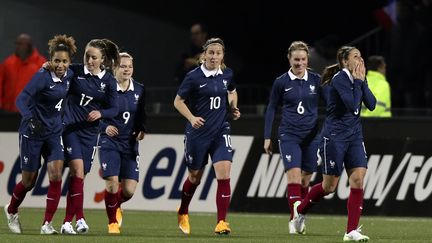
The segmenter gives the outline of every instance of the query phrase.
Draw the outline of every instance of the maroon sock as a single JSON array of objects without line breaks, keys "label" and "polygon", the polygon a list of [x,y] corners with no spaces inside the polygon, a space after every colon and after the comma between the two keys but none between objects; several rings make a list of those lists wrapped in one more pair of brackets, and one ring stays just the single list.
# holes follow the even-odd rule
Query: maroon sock
[{"label": "maroon sock", "polygon": [[315,204],[319,202],[323,197],[327,195],[322,187],[322,183],[320,183],[313,186],[300,205],[298,206],[297,211],[302,214],[306,214],[309,209]]},{"label": "maroon sock", "polygon": [[113,223],[117,223],[116,216],[116,212],[119,205],[117,193],[109,193],[109,192],[105,190],[105,204],[107,216],[108,216],[109,224]]},{"label": "maroon sock", "polygon": [[117,199],[119,203],[119,206],[123,203],[131,199],[132,197],[125,196],[120,186],[119,189],[117,193]]},{"label": "maroon sock", "polygon": [[301,187],[301,199],[303,200],[305,198],[309,191],[310,187],[308,186],[306,187]]},{"label": "maroon sock", "polygon": [[358,223],[361,215],[363,204],[363,189],[351,188],[349,197],[347,201],[348,218],[347,229],[347,233],[351,232],[353,230],[357,229]]},{"label": "maroon sock", "polygon": [[18,212],[18,208],[24,199],[28,191],[24,186],[22,183],[22,181],[20,181],[20,182],[16,184],[15,188],[14,188],[10,203],[8,209],[7,208],[8,213],[12,214],[16,214]]},{"label": "maroon sock", "polygon": [[289,183],[287,186],[287,196],[289,207],[291,213],[290,220],[293,219],[293,214],[294,216],[293,210],[293,206],[296,201],[301,201],[301,184],[293,183]]},{"label": "maroon sock", "polygon": [[84,197],[83,193],[84,181],[83,179],[75,176],[72,176],[70,182],[70,187],[71,203],[73,207],[75,212],[76,220],[83,218],[84,218],[83,209],[83,203]]},{"label": "maroon sock", "polygon": [[230,200],[231,196],[230,179],[224,179],[220,180],[217,180],[218,184],[217,189],[216,199],[217,213],[217,222],[221,221],[219,220],[223,220],[225,221],[228,209],[229,209]]},{"label": "maroon sock", "polygon": [[193,196],[198,185],[195,185],[190,182],[189,178],[187,178],[184,183],[183,185],[182,194],[181,204],[178,213],[181,214],[188,214],[188,208],[191,200]]},{"label": "maroon sock", "polygon": [[70,183],[69,185],[68,192],[66,197],[67,201],[66,203],[66,207],[65,211],[66,211],[65,217],[63,223],[68,222],[72,222],[73,218],[75,214],[75,212],[74,208],[72,204],[71,198]]},{"label": "maroon sock", "polygon": [[43,223],[47,221],[47,222],[51,222],[54,215],[57,209],[59,202],[61,194],[61,186],[62,182],[61,180],[59,181],[50,181],[50,182],[47,194],[45,215]]}]

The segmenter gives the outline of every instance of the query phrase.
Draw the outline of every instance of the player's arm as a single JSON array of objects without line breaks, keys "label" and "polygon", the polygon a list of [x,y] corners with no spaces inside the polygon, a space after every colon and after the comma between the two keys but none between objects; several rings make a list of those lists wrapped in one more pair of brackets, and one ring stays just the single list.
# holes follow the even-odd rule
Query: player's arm
[{"label": "player's arm", "polygon": [[228,91],[228,100],[232,116],[234,120],[235,120],[239,119],[241,114],[238,107],[237,108],[238,100],[238,95],[235,89],[232,91]]},{"label": "player's arm", "polygon": [[178,95],[176,95],[174,102],[174,106],[180,114],[184,116],[191,124],[193,128],[199,128],[204,125],[205,120],[201,117],[197,117],[193,115],[185,103],[185,99],[181,97]]}]

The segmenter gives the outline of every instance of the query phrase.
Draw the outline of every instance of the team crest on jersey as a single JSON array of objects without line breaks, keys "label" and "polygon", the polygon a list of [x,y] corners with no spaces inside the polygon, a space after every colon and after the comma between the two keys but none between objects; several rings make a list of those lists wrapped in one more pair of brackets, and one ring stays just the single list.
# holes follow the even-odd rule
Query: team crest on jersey
[{"label": "team crest on jersey", "polygon": [[23,158],[24,162],[23,160],[24,164],[27,164],[28,162],[28,157],[27,156],[23,156]]},{"label": "team crest on jersey", "polygon": [[329,162],[331,168],[333,169],[335,166],[335,162],[331,160]]},{"label": "team crest on jersey", "polygon": [[137,104],[140,96],[138,95],[140,94],[134,94],[135,101],[134,104]]},{"label": "team crest on jersey", "polygon": [[224,89],[227,89],[227,83],[228,81],[224,79],[223,78]]},{"label": "team crest on jersey", "polygon": [[102,82],[100,85],[99,93],[100,92],[105,92],[106,84]]},{"label": "team crest on jersey", "polygon": [[315,87],[315,85],[309,85],[310,90],[310,94],[316,94]]},{"label": "team crest on jersey", "polygon": [[107,163],[102,163],[102,169],[105,171],[107,167]]},{"label": "team crest on jersey", "polygon": [[70,85],[70,81],[67,81],[66,84],[66,90],[69,90]]},{"label": "team crest on jersey", "polygon": [[286,157],[288,163],[292,161],[292,157],[293,156],[289,155],[284,156]]}]

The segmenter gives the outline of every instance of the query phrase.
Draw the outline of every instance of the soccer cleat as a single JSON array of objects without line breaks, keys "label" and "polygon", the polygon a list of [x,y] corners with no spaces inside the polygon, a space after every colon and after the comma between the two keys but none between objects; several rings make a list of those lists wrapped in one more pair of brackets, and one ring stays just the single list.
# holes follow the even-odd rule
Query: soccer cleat
[{"label": "soccer cleat", "polygon": [[58,234],[58,232],[53,228],[55,227],[53,227],[51,222],[45,221],[44,225],[42,225],[40,232],[40,234]]},{"label": "soccer cleat", "polygon": [[118,223],[119,227],[123,226],[122,225],[122,215],[123,211],[119,206],[116,211],[116,219]]},{"label": "soccer cleat", "polygon": [[346,242],[367,242],[369,241],[369,237],[365,235],[361,234],[361,226],[355,230],[350,231],[349,233],[345,233],[344,238],[343,236],[343,241]]},{"label": "soccer cleat", "polygon": [[229,227],[229,223],[225,222],[224,220],[220,220],[216,226],[215,229],[215,234],[224,235],[226,235],[230,234],[231,230]]},{"label": "soccer cleat", "polygon": [[300,234],[304,234],[306,233],[305,228],[306,228],[305,223],[305,215],[301,214],[298,213],[297,209],[298,207],[301,203],[301,201],[296,201],[293,206],[294,216],[293,220],[294,227],[297,233]]},{"label": "soccer cleat", "polygon": [[190,234],[190,227],[188,214],[178,214],[178,226],[181,231],[185,234]]},{"label": "soccer cleat", "polygon": [[77,233],[81,234],[85,234],[88,233],[89,229],[89,227],[86,223],[84,219],[85,218],[80,218],[82,219],[77,220],[76,225],[76,229]]},{"label": "soccer cleat", "polygon": [[76,232],[75,232],[71,223],[72,222],[66,222],[61,226],[60,233],[63,234],[76,234]]},{"label": "soccer cleat", "polygon": [[119,223],[112,223],[108,225],[108,233],[111,234],[120,234],[120,227]]},{"label": "soccer cleat", "polygon": [[296,228],[295,228],[294,224],[294,220],[290,220],[289,223],[289,234],[297,234]]},{"label": "soccer cleat", "polygon": [[19,234],[22,233],[22,230],[20,222],[18,213],[13,214],[9,213],[8,214],[8,210],[9,204],[8,204],[4,206],[4,211],[7,219],[9,230],[10,228],[11,232]]}]

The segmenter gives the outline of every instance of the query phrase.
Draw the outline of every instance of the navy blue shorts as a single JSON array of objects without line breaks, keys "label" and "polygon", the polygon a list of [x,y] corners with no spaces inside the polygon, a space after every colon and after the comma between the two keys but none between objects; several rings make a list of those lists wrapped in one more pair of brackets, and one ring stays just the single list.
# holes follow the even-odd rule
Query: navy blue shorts
[{"label": "navy blue shorts", "polygon": [[49,162],[57,160],[64,160],[64,154],[63,147],[62,138],[60,134],[54,135],[49,137],[44,140],[40,140],[32,139],[25,135],[20,134],[19,141],[20,155],[21,169],[24,171],[29,171],[33,172],[38,170],[41,166],[41,157],[44,158],[45,162]]},{"label": "navy blue shorts", "polygon": [[323,160],[322,169],[323,174],[330,175],[340,176],[342,173],[344,168],[349,169],[360,167],[367,168],[367,155],[363,140],[361,139],[356,140],[352,141],[335,141],[328,138],[324,137],[321,144],[320,149],[320,154]]},{"label": "navy blue shorts", "polygon": [[286,171],[292,168],[301,168],[301,170],[312,173],[317,171],[318,151],[319,145],[319,141],[314,139],[306,142],[298,142],[298,139],[292,139],[288,136],[280,137],[279,143],[279,147],[281,158],[283,162],[285,171]]},{"label": "navy blue shorts", "polygon": [[119,176],[119,178],[128,179],[139,180],[139,154],[137,149],[125,149],[120,146],[106,135],[101,135],[99,151],[99,157],[100,163],[102,170],[102,174],[103,178],[114,176]]},{"label": "navy blue shorts", "polygon": [[184,139],[185,153],[185,162],[189,169],[194,170],[199,170],[205,167],[208,162],[208,158],[209,154],[213,163],[225,160],[232,161],[233,153],[232,145],[231,144],[230,127],[225,127],[218,132],[213,138],[196,138],[192,139],[186,134]]},{"label": "navy blue shorts", "polygon": [[97,146],[99,135],[97,134],[92,134],[90,135],[83,133],[79,130],[70,130],[63,133],[63,139],[65,148],[65,157],[67,162],[77,159],[82,159],[84,163],[84,173],[86,174],[90,171],[97,148]]}]

